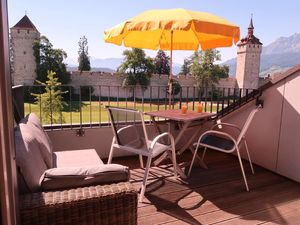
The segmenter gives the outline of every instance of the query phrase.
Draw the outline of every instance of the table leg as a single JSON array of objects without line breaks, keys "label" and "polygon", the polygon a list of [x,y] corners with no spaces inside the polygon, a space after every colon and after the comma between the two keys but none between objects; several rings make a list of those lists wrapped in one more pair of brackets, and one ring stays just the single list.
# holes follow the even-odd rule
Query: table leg
[{"label": "table leg", "polygon": [[[195,131],[192,136],[186,142],[177,152],[178,155],[181,155],[186,149],[190,149],[190,151],[191,151],[193,155],[195,151],[193,147],[192,148],[192,143],[193,143],[196,137],[200,135],[200,129],[198,129],[196,133]],[[202,168],[207,169],[208,169],[207,165],[204,162],[197,154],[196,156],[197,160]],[[191,123],[186,123],[181,127],[182,135],[184,139],[188,139],[184,136],[184,133],[187,128],[190,124]],[[179,138],[178,141],[180,140]],[[176,140],[175,143],[176,145]]]}]

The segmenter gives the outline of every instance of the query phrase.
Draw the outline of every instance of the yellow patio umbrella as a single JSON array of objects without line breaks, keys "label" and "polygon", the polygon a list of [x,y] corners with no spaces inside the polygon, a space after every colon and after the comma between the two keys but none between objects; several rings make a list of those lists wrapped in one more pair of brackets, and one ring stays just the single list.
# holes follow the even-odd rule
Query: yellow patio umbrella
[{"label": "yellow patio umbrella", "polygon": [[205,12],[196,12],[179,8],[177,9],[155,10],[146,11],[111,28],[105,31],[105,42],[130,47],[155,50],[159,49],[164,50],[170,50],[170,81],[172,81],[172,50],[198,50],[199,46],[203,50],[220,47],[227,47],[232,46],[233,41],[236,45],[240,37],[240,30],[238,26],[218,16]]}]

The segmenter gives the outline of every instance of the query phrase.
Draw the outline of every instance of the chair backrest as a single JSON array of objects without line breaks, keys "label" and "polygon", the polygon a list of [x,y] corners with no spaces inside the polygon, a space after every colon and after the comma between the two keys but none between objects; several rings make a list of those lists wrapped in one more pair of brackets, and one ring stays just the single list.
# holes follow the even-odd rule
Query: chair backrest
[{"label": "chair backrest", "polygon": [[145,126],[143,115],[143,113],[137,110],[120,108],[115,107],[107,106],[107,109],[109,114],[110,120],[114,135],[116,141],[118,145],[130,147],[138,149],[142,149],[143,148],[148,149],[150,148],[149,144],[148,137]]},{"label": "chair backrest", "polygon": [[246,120],[245,124],[244,124],[242,129],[237,140],[237,143],[241,143],[240,142],[246,133],[253,119],[255,114],[261,107],[260,104],[258,107],[252,110],[248,116],[247,120]]}]

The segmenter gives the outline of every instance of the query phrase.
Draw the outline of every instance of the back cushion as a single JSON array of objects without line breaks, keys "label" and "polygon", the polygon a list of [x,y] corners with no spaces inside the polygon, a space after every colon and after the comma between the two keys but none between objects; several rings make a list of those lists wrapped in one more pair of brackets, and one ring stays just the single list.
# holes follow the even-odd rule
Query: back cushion
[{"label": "back cushion", "polygon": [[44,130],[38,118],[34,113],[30,113],[30,114],[26,116],[24,120],[21,120],[21,123],[26,123],[32,130],[32,132],[36,139],[39,144],[40,150],[48,169],[53,167],[53,146],[51,141],[48,135]]},{"label": "back cushion", "polygon": [[39,148],[39,144],[36,139],[31,129],[28,125],[20,123],[18,127],[15,128],[15,134],[16,156],[16,161],[21,173],[22,174],[27,185],[31,192],[35,192],[39,190],[40,186],[39,182],[45,170],[47,170],[47,166],[44,161],[41,152]]}]

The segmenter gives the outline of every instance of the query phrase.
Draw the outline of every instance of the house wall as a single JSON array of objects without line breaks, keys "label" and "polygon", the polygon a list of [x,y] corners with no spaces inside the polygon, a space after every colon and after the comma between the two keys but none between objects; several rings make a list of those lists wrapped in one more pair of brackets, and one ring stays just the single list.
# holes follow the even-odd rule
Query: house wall
[{"label": "house wall", "polygon": [[37,30],[31,29],[11,28],[11,43],[13,50],[13,70],[12,75],[13,85],[32,85],[36,77],[36,63],[33,50],[33,44],[36,39],[40,37],[40,33]]},{"label": "house wall", "polygon": [[253,89],[257,89],[259,84],[260,59],[262,49],[262,45],[260,44],[247,44],[243,45],[238,45],[237,56],[236,77],[239,89],[240,88]]},{"label": "house wall", "polygon": [[[97,128],[85,129],[85,135],[81,137],[76,135],[76,129],[72,130],[55,130],[47,132],[53,144],[54,151],[80,150],[81,149],[95,149],[100,157],[103,159],[108,157],[113,137],[113,135],[111,127],[103,127]],[[114,153],[115,157],[131,155],[133,154],[125,151],[116,150]],[[154,128],[151,126],[147,126],[147,130],[148,132],[149,138],[153,137],[155,134]]]},{"label": "house wall", "polygon": [[[264,167],[294,180],[300,182],[300,166],[299,162],[300,158],[300,105],[299,100],[300,92],[299,88],[300,84],[300,71],[298,71],[284,79],[265,91],[261,97],[264,101],[264,108],[259,111],[255,116],[253,121],[246,135],[253,162]],[[250,111],[255,107],[253,102],[224,118],[224,121],[237,124],[242,125]]]},{"label": "house wall", "polygon": [[[71,74],[72,81],[71,85],[74,86],[77,91],[79,86],[92,86],[94,90],[93,94],[97,96],[126,97],[131,97],[132,93],[122,88],[115,88],[121,86],[125,75],[107,73],[97,72],[82,72],[76,71]],[[162,75],[154,74],[151,75],[150,84],[151,88],[149,88],[143,93],[141,89],[139,88],[136,89],[136,97],[153,98],[166,98],[166,88],[169,79],[167,75]],[[194,94],[194,88],[198,84],[194,77],[190,76],[179,76],[175,78],[180,84],[184,89],[181,97],[188,97],[198,96],[198,92],[196,90]],[[237,86],[235,77],[221,78],[216,86],[216,87],[223,88],[234,88]],[[185,87],[189,87],[188,89]]]}]

